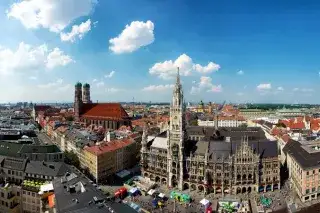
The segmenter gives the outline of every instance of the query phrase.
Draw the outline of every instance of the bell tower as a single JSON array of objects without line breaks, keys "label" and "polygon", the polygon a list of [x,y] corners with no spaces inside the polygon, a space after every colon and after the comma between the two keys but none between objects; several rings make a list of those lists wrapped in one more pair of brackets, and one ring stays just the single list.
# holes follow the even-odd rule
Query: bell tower
[{"label": "bell tower", "polygon": [[183,95],[182,86],[180,80],[179,67],[178,70],[175,85],[173,93],[172,102],[170,108],[170,124],[168,132],[168,173],[169,171],[168,178],[168,183],[169,187],[174,187],[178,186],[181,191],[183,189],[184,163],[184,152],[185,130],[185,116],[184,109],[185,111],[183,100]]},{"label": "bell tower", "polygon": [[79,82],[77,82],[75,86],[75,90],[74,103],[74,116],[76,121],[79,121],[81,111],[82,103],[82,84]]}]

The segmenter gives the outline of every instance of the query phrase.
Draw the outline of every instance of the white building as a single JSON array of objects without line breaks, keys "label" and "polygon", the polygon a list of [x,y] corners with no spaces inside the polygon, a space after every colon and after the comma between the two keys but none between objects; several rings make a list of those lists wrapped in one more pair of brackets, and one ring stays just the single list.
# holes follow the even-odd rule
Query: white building
[{"label": "white building", "polygon": [[[219,117],[218,122],[218,127],[238,127],[242,125],[243,124],[247,124],[247,121],[242,118],[235,119],[237,118],[233,117]],[[215,125],[215,121],[213,120],[204,120],[198,119],[198,126],[209,126],[214,127]]]}]

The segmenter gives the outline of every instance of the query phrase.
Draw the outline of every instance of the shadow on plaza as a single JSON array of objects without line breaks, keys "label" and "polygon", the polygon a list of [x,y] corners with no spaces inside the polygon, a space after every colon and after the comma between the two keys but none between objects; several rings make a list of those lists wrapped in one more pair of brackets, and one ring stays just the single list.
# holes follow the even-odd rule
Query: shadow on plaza
[{"label": "shadow on plaza", "polygon": [[320,213],[320,203],[318,203],[311,206],[307,207],[306,207],[296,213]]}]

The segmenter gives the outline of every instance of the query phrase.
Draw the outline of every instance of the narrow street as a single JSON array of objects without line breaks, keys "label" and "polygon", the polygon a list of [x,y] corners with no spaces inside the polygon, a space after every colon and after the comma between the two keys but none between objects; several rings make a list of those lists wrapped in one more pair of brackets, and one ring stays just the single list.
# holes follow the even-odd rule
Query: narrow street
[{"label": "narrow street", "polygon": [[44,133],[40,132],[37,133],[38,139],[39,139],[41,144],[53,144],[52,140]]}]

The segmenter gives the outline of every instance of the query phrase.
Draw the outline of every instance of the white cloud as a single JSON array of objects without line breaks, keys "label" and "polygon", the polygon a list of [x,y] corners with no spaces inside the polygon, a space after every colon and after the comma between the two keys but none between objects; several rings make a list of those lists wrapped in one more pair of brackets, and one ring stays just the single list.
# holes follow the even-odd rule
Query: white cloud
[{"label": "white cloud", "polygon": [[111,72],[103,77],[108,78],[114,77],[113,76],[115,73],[115,71],[111,71]]},{"label": "white cloud", "polygon": [[151,85],[147,87],[145,87],[141,90],[146,91],[163,91],[174,88],[174,85],[172,84],[168,84],[164,85]]},{"label": "white cloud", "polygon": [[96,83],[96,86],[99,87],[103,87],[105,85],[103,81],[100,81]]},{"label": "white cloud", "polygon": [[199,87],[211,87],[212,85],[212,78],[210,77],[203,76],[201,77],[200,78]]},{"label": "white cloud", "polygon": [[121,91],[123,89],[113,88],[106,88],[105,91],[109,93],[113,93]]},{"label": "white cloud", "polygon": [[245,94],[241,92],[238,92],[237,95],[239,96],[243,96]]},{"label": "white cloud", "polygon": [[284,88],[280,86],[281,87],[277,87],[278,92],[279,91],[283,91],[284,89]]},{"label": "white cloud", "polygon": [[59,78],[61,79],[57,79],[56,81],[45,84],[41,84],[37,86],[40,88],[45,89],[49,89],[59,86],[63,84],[63,79]]},{"label": "white cloud", "polygon": [[32,46],[28,44],[21,42],[19,45],[17,50],[12,50],[8,48],[4,48],[0,49],[0,74],[7,75],[12,74],[18,72],[23,72],[33,70],[41,69],[45,67],[51,69],[52,69],[58,66],[64,66],[68,64],[72,61],[71,57],[67,55],[64,55],[62,51],[58,48],[54,48],[53,50],[49,50],[45,44],[38,46]]},{"label": "white cloud", "polygon": [[93,82],[94,83],[98,81],[97,79],[93,79],[92,83]]},{"label": "white cloud", "polygon": [[192,86],[190,93],[192,94],[196,94],[201,92],[204,89],[206,89],[207,92],[222,92],[222,85],[216,85],[212,84],[212,78],[210,77],[202,76],[198,85],[198,87]]},{"label": "white cloud", "polygon": [[206,91],[209,92],[222,92],[222,85],[212,85],[212,87],[208,90]]},{"label": "white cloud", "polygon": [[199,72],[199,73],[206,74],[217,71],[221,68],[220,65],[216,64],[212,62],[209,62],[207,66],[202,66],[199,64],[194,64],[193,68],[195,68],[193,69]]},{"label": "white cloud", "polygon": [[109,40],[110,45],[109,49],[115,53],[117,54],[126,53],[130,53],[144,46],[146,46],[154,42],[155,38],[154,37],[154,24],[152,21],[148,20],[147,22],[136,21],[132,21],[130,25],[126,25],[125,29],[116,37]]},{"label": "white cloud", "polygon": [[299,88],[294,88],[293,91],[299,91]]},{"label": "white cloud", "polygon": [[217,85],[212,85],[212,87],[206,92],[222,92],[222,88],[221,84]]},{"label": "white cloud", "polygon": [[84,36],[85,34],[91,30],[91,20],[89,19],[85,22],[83,22],[79,25],[73,25],[72,28],[71,32],[67,33],[63,33],[63,32],[60,33],[60,37],[62,41],[66,41],[75,42],[78,37],[81,40]]},{"label": "white cloud", "polygon": [[193,82],[192,80],[192,84],[195,84],[196,83],[195,79]]},{"label": "white cloud", "polygon": [[304,92],[314,92],[314,89],[310,88],[302,88],[301,91]]},{"label": "white cloud", "polygon": [[243,75],[245,73],[241,70],[240,70],[236,73],[239,75]]},{"label": "white cloud", "polygon": [[263,84],[259,84],[257,87],[258,90],[268,90],[272,88],[270,83],[261,83]]},{"label": "white cloud", "polygon": [[70,90],[72,87],[72,85],[70,84],[66,84],[66,85],[58,87],[57,90],[58,91],[64,91],[62,92]]},{"label": "white cloud", "polygon": [[47,62],[46,66],[48,69],[52,69],[58,66],[65,66],[70,63],[73,62],[74,62],[69,55],[65,55],[63,51],[62,51],[58,48],[54,48],[54,50],[48,54],[47,58]]},{"label": "white cloud", "polygon": [[7,12],[7,16],[10,18],[14,18],[18,20],[28,29],[36,29],[41,27],[57,33],[61,31],[73,21],[77,18],[90,15],[94,7],[98,2],[97,0],[25,0],[20,2],[12,4],[10,8]]},{"label": "white cloud", "polygon": [[29,76],[29,79],[32,80],[37,80],[37,77],[35,76]]},{"label": "white cloud", "polygon": [[172,79],[175,75],[176,77],[177,69],[179,66],[180,74],[183,76],[187,76],[191,75],[192,71],[196,70],[201,73],[206,74],[210,72],[215,71],[217,70],[217,66],[221,67],[213,62],[209,62],[207,66],[202,67],[202,66],[198,64],[194,64],[192,58],[185,54],[181,54],[175,61],[169,60],[162,62],[157,63],[152,66],[149,70],[150,75],[155,75],[163,79]]},{"label": "white cloud", "polygon": [[193,86],[191,88],[190,94],[194,95],[200,93],[201,89],[201,88]]}]

